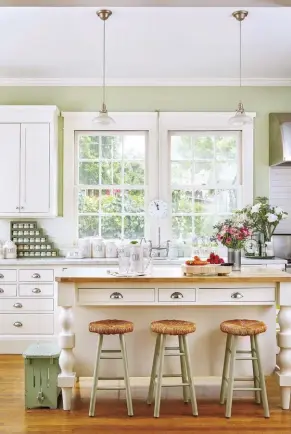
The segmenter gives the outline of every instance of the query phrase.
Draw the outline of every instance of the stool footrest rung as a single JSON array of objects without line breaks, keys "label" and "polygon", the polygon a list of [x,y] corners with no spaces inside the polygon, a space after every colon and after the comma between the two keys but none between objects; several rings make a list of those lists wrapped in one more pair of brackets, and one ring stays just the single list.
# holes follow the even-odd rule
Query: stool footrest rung
[{"label": "stool footrest rung", "polygon": [[123,358],[121,357],[105,357],[101,356],[100,359],[111,360],[118,360]]},{"label": "stool footrest rung", "polygon": [[177,347],[165,347],[165,350],[178,350],[181,348]]},{"label": "stool footrest rung", "polygon": [[117,350],[101,350],[101,353],[121,353],[121,350],[115,349]]},{"label": "stool footrest rung", "polygon": [[124,377],[98,377],[98,381],[101,380],[113,380],[111,381],[116,380],[124,380]]},{"label": "stool footrest rung", "polygon": [[233,391],[260,391],[263,389],[259,388],[233,388]]},{"label": "stool footrest rung", "polygon": [[182,374],[166,374],[161,377],[163,378],[169,378],[174,377],[172,378],[177,377],[182,377]]},{"label": "stool footrest rung", "polygon": [[[254,377],[236,377],[235,376],[234,381],[254,381]],[[225,377],[223,377],[224,379],[224,381],[228,382],[229,379]],[[257,377],[256,378],[259,382],[259,377]]]},{"label": "stool footrest rung", "polygon": [[188,386],[191,384],[187,383],[180,383],[178,384],[162,384],[161,387],[177,387]]},{"label": "stool footrest rung", "polygon": [[165,353],[164,355],[165,357],[170,356],[183,356],[184,358],[185,354],[186,353],[178,352],[180,353],[171,354],[167,354]]},{"label": "stool footrest rung", "polygon": [[250,350],[237,350],[236,353],[239,354],[250,354],[253,352]]},{"label": "stool footrest rung", "polygon": [[235,357],[235,360],[244,360],[248,361],[249,359],[249,361],[253,360],[257,360],[257,357]]}]

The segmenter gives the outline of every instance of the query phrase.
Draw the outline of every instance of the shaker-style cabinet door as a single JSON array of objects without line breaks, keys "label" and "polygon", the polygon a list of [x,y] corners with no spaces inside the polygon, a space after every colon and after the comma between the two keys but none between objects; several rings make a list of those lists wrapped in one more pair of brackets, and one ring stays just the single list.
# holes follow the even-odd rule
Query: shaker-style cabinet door
[{"label": "shaker-style cabinet door", "polygon": [[5,214],[9,215],[19,213],[20,202],[19,198],[20,192],[20,180],[19,176],[20,168],[20,155],[21,133],[21,125],[16,123],[5,124],[0,122],[0,214],[5,215]]},{"label": "shaker-style cabinet door", "polygon": [[49,213],[50,209],[50,127],[49,123],[21,123],[21,150],[20,191],[20,214],[33,213],[41,214]]}]

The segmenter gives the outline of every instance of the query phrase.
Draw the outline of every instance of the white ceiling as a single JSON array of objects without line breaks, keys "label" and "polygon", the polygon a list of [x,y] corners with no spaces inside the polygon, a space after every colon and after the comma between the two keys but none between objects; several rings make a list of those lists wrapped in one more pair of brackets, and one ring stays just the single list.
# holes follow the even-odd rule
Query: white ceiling
[{"label": "white ceiling", "polygon": [[[239,29],[238,24],[231,14],[235,8],[224,7],[214,8],[156,8],[128,8],[112,8],[113,14],[107,23],[107,72],[109,84],[124,85],[236,85],[239,72]],[[96,15],[97,8],[62,7],[54,8],[12,8],[0,8],[0,84],[76,84],[89,85],[99,83],[102,71],[102,23]],[[291,39],[290,34],[291,8],[273,7],[261,7],[248,9],[249,15],[243,24],[243,73],[245,84],[256,85],[291,85]]]}]

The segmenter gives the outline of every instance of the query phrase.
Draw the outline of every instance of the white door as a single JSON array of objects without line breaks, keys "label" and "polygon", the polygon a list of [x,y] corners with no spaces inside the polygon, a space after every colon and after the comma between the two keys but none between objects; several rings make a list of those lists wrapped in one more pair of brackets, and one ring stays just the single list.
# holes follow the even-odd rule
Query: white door
[{"label": "white door", "polygon": [[48,123],[42,123],[36,124],[32,123],[28,124],[23,123],[21,126],[21,160],[20,213],[49,213],[50,209],[50,132]]},{"label": "white door", "polygon": [[0,214],[14,214],[19,212],[19,198],[20,190],[19,192],[20,181],[19,177],[20,169],[20,124],[12,124],[0,124]]}]

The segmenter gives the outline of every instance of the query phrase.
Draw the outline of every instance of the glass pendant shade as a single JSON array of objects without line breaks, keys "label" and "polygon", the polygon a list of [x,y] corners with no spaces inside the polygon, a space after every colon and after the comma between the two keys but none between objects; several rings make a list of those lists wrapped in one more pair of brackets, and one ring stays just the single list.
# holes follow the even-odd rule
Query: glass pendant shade
[{"label": "glass pendant shade", "polygon": [[103,107],[101,111],[99,111],[99,113],[97,117],[93,118],[92,122],[97,124],[104,125],[111,125],[116,123],[114,119],[108,115],[108,113],[107,109]]},{"label": "glass pendant shade", "polygon": [[247,124],[251,124],[253,120],[252,119],[252,118],[246,115],[244,108],[242,103],[240,102],[238,105],[238,107],[234,116],[232,116],[229,120],[229,124],[233,126],[237,126],[239,127]]}]

